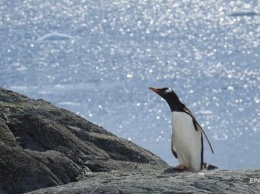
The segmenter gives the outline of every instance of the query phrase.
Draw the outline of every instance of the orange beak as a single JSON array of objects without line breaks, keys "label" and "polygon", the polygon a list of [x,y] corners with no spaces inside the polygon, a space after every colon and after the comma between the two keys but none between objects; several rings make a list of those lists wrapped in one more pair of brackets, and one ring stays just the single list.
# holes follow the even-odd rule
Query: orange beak
[{"label": "orange beak", "polygon": [[156,88],[150,87],[148,88],[154,92],[158,93],[160,91]]}]

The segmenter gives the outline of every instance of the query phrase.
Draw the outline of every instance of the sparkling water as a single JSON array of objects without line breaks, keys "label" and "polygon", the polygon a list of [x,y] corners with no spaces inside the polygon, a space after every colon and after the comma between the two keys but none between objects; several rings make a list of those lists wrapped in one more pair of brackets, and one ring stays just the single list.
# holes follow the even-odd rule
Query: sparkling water
[{"label": "sparkling water", "polygon": [[205,160],[223,169],[252,168],[260,168],[260,104],[260,2],[256,0],[239,1],[161,0],[154,1],[142,0],[86,0],[74,1],[70,0],[50,1],[35,0],[17,1],[1,0],[0,5],[0,86],[26,95],[33,98],[40,98],[49,101],[55,105],[72,111],[117,135],[144,147],[159,156],[171,165],[179,164],[171,153],[170,147],[171,131],[171,113],[167,104],[157,95],[149,90],[149,86],[158,87],[171,87],[191,110],[208,135],[215,152],[214,156],[205,142]]}]

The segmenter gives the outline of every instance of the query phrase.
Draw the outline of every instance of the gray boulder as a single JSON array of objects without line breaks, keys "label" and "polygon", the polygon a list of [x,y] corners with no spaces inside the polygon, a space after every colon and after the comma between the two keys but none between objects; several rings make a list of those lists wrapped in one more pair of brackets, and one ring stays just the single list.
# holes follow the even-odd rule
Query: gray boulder
[{"label": "gray boulder", "polygon": [[0,88],[0,194],[16,193],[47,194],[55,193],[70,194],[78,193],[107,194],[117,193],[124,194],[133,193],[137,194],[150,193],[162,193],[166,194],[175,193],[260,193],[260,170],[224,170],[202,171],[197,173],[183,172],[176,171],[159,158],[150,152],[128,141],[114,135],[102,128],[69,111],[54,106],[43,100],[35,100],[13,92]]},{"label": "gray boulder", "polygon": [[31,192],[30,194],[50,194],[54,193],[63,194],[87,194],[85,193],[94,194],[172,194],[179,193],[177,194],[212,193],[217,194],[221,193],[234,194],[242,193],[247,194],[251,193],[260,194],[260,170],[244,170],[226,171],[222,170],[204,171],[198,173],[182,172],[176,172],[171,169],[163,170],[153,169],[144,164],[139,164],[140,170],[113,171],[109,173],[105,172],[100,172],[88,174],[83,180],[65,185],[42,189]]},{"label": "gray boulder", "polygon": [[169,166],[157,156],[127,140],[118,137],[98,126],[71,112],[61,108],[58,108],[43,100],[35,100],[8,90],[0,88],[0,193],[21,193],[31,191],[42,188],[66,184],[77,181],[87,174],[96,172],[110,172],[114,170],[124,171],[134,169],[140,164],[146,164],[152,168],[157,169],[161,169]]}]

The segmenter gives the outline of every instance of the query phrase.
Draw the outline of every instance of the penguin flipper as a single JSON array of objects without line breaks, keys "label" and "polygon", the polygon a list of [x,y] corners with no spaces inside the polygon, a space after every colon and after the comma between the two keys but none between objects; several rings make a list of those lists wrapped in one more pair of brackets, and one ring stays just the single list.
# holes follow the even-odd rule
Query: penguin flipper
[{"label": "penguin flipper", "polygon": [[192,117],[194,127],[197,132],[198,130],[202,132],[202,133],[205,137],[210,147],[213,154],[214,154],[214,152],[210,142],[205,132],[201,126],[199,124],[193,115],[191,111],[187,108],[185,104],[181,103],[183,111],[188,114]]},{"label": "penguin flipper", "polygon": [[202,132],[202,133],[206,139],[210,147],[213,154],[214,154],[214,152],[211,144],[205,132],[201,126],[196,122],[195,127],[197,129]]},{"label": "penguin flipper", "polygon": [[171,150],[175,158],[178,158],[176,151],[174,149],[173,141],[173,137],[172,135],[171,144]]},{"label": "penguin flipper", "polygon": [[178,158],[177,154],[173,149],[173,147],[171,150],[175,158]]}]

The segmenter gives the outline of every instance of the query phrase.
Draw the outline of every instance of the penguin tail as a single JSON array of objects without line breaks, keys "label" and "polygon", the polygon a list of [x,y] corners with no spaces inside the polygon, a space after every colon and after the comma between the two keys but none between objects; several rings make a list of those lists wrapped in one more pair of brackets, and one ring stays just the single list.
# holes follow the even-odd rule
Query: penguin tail
[{"label": "penguin tail", "polygon": [[202,168],[202,169],[209,170],[213,170],[218,169],[218,167],[207,163],[203,163]]}]

